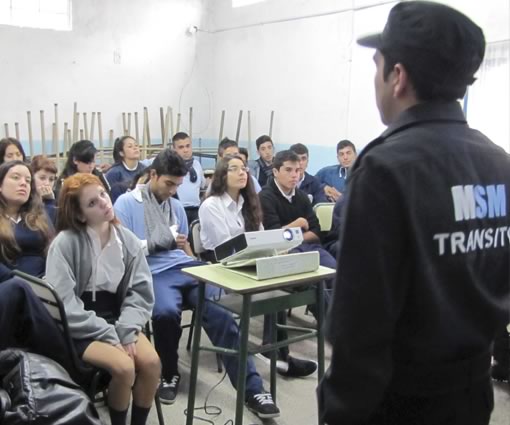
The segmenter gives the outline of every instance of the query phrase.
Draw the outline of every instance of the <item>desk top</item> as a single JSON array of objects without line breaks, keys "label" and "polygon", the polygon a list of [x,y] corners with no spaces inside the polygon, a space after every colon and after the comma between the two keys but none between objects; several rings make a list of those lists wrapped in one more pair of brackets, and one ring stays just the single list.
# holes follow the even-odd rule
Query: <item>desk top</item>
[{"label": "desk top", "polygon": [[232,291],[239,294],[262,292],[282,288],[289,288],[334,277],[336,270],[322,266],[316,271],[291,275],[263,280],[256,280],[234,272],[220,264],[213,264],[200,266],[183,268],[182,272],[201,281],[205,281],[228,291]]}]

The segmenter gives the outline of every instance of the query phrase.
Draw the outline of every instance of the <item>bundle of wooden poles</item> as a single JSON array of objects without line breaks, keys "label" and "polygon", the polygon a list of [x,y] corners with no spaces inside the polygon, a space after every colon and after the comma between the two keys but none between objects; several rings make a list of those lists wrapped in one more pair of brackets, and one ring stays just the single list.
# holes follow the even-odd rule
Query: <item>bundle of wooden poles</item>
[{"label": "bundle of wooden poles", "polygon": [[[96,143],[95,134],[97,120],[97,145],[100,164],[111,160],[114,137],[114,130],[110,128],[106,141],[103,137],[102,117],[101,112],[92,112],[89,119],[87,112],[79,113],[77,102],[74,102],[72,118],[70,122],[64,121],[62,131],[60,127],[58,104],[54,103],[54,112],[51,127],[51,137],[46,136],[45,111],[40,109],[40,133],[41,153],[55,159],[59,173],[65,161],[67,153],[71,145],[79,140],[86,139]],[[161,143],[152,145],[149,118],[148,107],[143,107],[142,128],[142,137],[140,138],[139,112],[122,112],[122,126],[121,135],[132,135],[140,144],[142,159],[169,145],[171,136],[181,130],[182,120],[182,114],[177,112],[175,128],[173,107],[168,106],[165,111],[164,107],[159,107],[160,115]],[[28,149],[27,156],[32,157],[35,153],[31,111],[27,111]],[[235,141],[240,142],[240,137],[244,111],[240,110],[238,115]],[[222,109],[218,142],[224,138],[224,132],[226,111]],[[187,133],[192,137],[193,123],[193,107],[189,108]],[[248,148],[251,141],[251,112],[247,110],[247,132]],[[15,138],[22,142],[19,122],[14,122]],[[194,147],[194,151],[215,154],[217,150],[200,147]],[[268,136],[272,135],[274,116],[274,111],[271,111]],[[4,123],[4,129],[5,137],[11,137],[9,123]]]}]

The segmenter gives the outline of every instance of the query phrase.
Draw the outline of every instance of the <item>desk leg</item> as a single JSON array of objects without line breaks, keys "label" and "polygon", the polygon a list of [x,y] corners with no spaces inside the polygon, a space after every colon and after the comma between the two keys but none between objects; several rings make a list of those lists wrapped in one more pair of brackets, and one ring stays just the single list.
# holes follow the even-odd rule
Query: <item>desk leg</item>
[{"label": "desk leg", "polygon": [[[318,375],[318,380],[319,385],[323,377],[325,368],[324,363],[325,351],[324,344],[325,346],[324,335],[324,281],[322,280],[316,284],[317,304],[317,341]],[[323,425],[320,416],[320,411],[319,413],[318,424]]]},{"label": "desk leg", "polygon": [[[276,403],[276,365],[277,357],[279,353],[279,350],[271,350],[270,353],[270,390],[274,403]],[[271,331],[270,340],[271,344],[277,343],[277,313],[270,313],[270,319]]]},{"label": "desk leg", "polygon": [[241,325],[239,347],[239,365],[238,369],[237,392],[236,406],[235,421],[235,425],[242,425],[243,419],[243,413],[245,397],[247,365],[248,349],[248,343],[249,325],[251,313],[251,295],[245,294],[247,295],[243,295],[243,304],[240,325]]},{"label": "desk leg", "polygon": [[203,312],[205,300],[205,282],[199,281],[199,285],[198,302],[195,313],[195,327],[193,336],[191,368],[190,377],[190,385],[189,390],[187,410],[186,425],[192,425],[194,417],[194,411],[196,391],[199,360],[200,341],[201,337],[202,323]]}]

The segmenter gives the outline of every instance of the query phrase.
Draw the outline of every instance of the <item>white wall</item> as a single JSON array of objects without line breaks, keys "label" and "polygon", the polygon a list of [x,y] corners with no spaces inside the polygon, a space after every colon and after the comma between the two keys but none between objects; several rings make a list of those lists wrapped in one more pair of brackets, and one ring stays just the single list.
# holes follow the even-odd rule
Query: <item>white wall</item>
[{"label": "white wall", "polygon": [[[382,29],[390,9],[396,2],[343,0],[272,0],[240,8],[231,8],[231,0],[209,2],[197,37],[202,89],[208,93],[207,98],[199,96],[210,119],[204,123],[200,138],[217,138],[221,109],[227,110],[226,135],[235,136],[238,110],[243,109],[245,113],[241,137],[242,144],[247,142],[246,111],[250,109],[252,117],[251,140],[268,131],[270,110],[275,110],[273,138],[281,147],[296,142],[303,142],[312,147],[312,171],[325,162],[335,162],[333,146],[342,138],[349,138],[361,149],[383,129],[374,101],[373,81],[374,67],[372,60],[373,51],[356,46],[355,40],[358,36]],[[476,0],[451,0],[447,2],[465,12],[483,27],[488,41],[508,39],[508,0],[492,0],[482,5]],[[320,161],[314,161],[313,154],[321,156]],[[305,19],[295,19],[303,16],[311,16]],[[499,97],[504,97],[505,93],[498,93]],[[188,101],[197,103],[197,98]]]},{"label": "white wall", "polygon": [[[34,138],[39,139],[39,110],[44,108],[46,115],[46,138],[50,137],[50,128],[53,117],[53,104],[58,103],[59,107],[61,131],[64,122],[72,119],[73,102],[77,100],[79,111],[88,113],[90,126],[90,112],[102,111],[104,132],[113,127],[117,136],[121,128],[121,111],[137,111],[141,114],[143,106],[149,106],[152,136],[160,138],[159,123],[159,107],[169,105],[177,107],[181,93],[190,75],[195,55],[196,39],[185,34],[187,26],[198,23],[201,13],[201,0],[81,0],[73,2],[73,30],[69,32],[0,26],[1,75],[2,85],[0,108],[0,124],[10,123],[10,134],[14,135],[14,121],[20,122],[22,140],[27,140],[26,110],[32,110],[34,126]],[[120,64],[114,64],[114,51],[120,52]]]}]

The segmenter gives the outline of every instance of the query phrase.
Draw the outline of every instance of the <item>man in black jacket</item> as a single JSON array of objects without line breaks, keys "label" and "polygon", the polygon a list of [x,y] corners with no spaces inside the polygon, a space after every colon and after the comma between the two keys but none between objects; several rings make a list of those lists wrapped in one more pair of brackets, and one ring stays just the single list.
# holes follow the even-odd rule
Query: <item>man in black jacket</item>
[{"label": "man in black jacket", "polygon": [[509,321],[510,243],[510,161],[508,155],[479,132],[469,128],[457,99],[463,97],[483,59],[486,44],[481,29],[458,11],[439,3],[410,1],[399,3],[392,9],[383,33],[358,40],[361,45],[374,48],[376,101],[382,120],[389,128],[363,150],[352,169],[342,229],[336,285],[328,319],[328,336],[332,346],[331,365],[319,387],[319,407],[322,420],[329,425],[373,424],[488,425],[493,405],[493,396],[490,378],[490,348],[496,332]]}]

